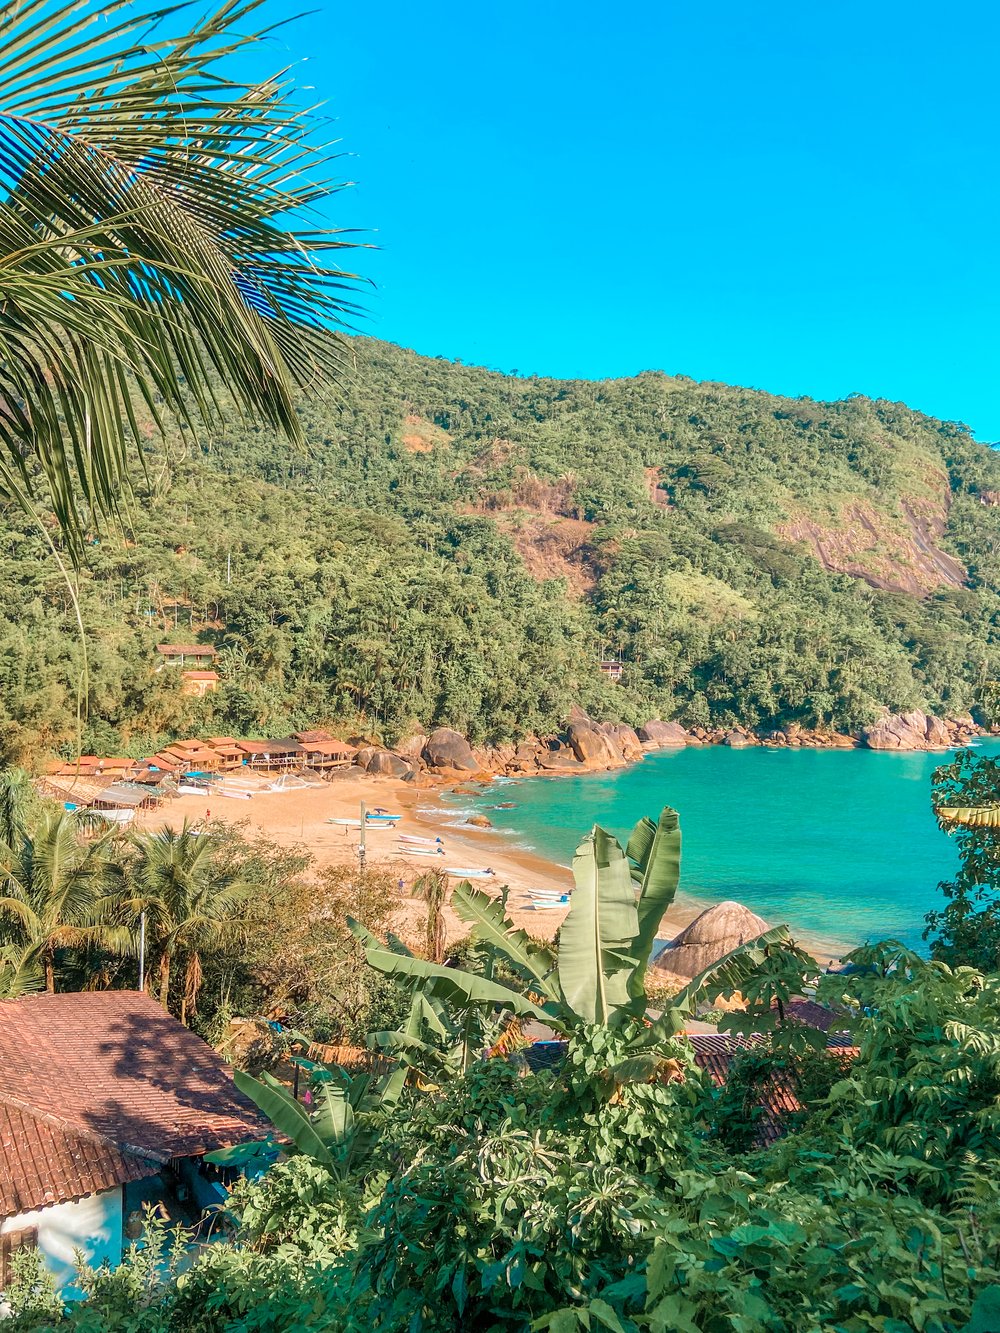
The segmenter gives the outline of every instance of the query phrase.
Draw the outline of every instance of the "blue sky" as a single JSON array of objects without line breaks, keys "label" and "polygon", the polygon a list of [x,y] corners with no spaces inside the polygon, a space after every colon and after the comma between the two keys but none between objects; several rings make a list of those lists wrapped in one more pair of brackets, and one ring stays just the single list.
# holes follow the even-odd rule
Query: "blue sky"
[{"label": "blue sky", "polygon": [[[625,375],[651,368],[829,399],[857,390],[970,424],[980,439],[1000,439],[998,308],[1000,304],[1000,189],[996,76],[1000,13],[985,3],[728,3],[451,3],[383,3],[326,6],[285,30],[267,52],[273,63],[308,57],[296,76],[326,102],[349,157],[340,165],[359,185],[333,202],[331,220],[368,229],[379,250],[356,260],[374,283],[365,331],[418,349],[504,369],[580,378]],[[284,0],[274,0],[270,13],[299,12]]]}]

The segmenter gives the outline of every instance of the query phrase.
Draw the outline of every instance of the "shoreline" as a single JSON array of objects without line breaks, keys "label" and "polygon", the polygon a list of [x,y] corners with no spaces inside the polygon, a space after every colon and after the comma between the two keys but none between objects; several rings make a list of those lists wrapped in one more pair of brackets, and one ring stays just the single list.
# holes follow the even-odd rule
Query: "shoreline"
[{"label": "shoreline", "polygon": [[[249,801],[231,801],[214,795],[180,796],[159,809],[138,814],[134,827],[149,831],[188,823],[203,825],[218,821],[233,825],[243,824],[280,845],[304,848],[314,858],[310,874],[330,866],[356,866],[360,830],[327,822],[334,818],[358,818],[362,801],[370,809],[379,804],[403,814],[400,829],[442,839],[446,855],[428,858],[401,850],[392,828],[366,828],[366,859],[370,866],[383,868],[403,883],[397,894],[397,933],[416,939],[421,935],[426,910],[421,900],[410,895],[415,881],[430,870],[452,867],[493,869],[495,878],[481,882],[491,892],[508,885],[507,911],[514,925],[539,939],[552,940],[569,908],[536,909],[529,890],[565,891],[573,885],[571,869],[523,846],[496,829],[453,824],[455,812],[444,799],[459,783],[413,784],[402,779],[349,770],[347,777],[281,792],[266,791],[268,779],[261,777],[259,789]],[[664,915],[659,937],[671,939],[713,903],[681,893]],[[796,939],[825,966],[844,955],[853,945],[796,931]],[[448,944],[467,936],[469,929],[449,904],[444,908]],[[458,877],[448,878],[452,888],[461,881]]]}]

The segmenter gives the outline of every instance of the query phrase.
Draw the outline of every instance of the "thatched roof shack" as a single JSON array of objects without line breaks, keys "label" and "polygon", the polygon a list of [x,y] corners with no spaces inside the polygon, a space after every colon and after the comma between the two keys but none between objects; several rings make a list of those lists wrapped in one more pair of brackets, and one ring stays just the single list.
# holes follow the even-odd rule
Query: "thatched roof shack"
[{"label": "thatched roof shack", "polygon": [[684,929],[655,959],[655,967],[692,979],[737,947],[754,939],[769,929],[768,923],[741,904],[734,901],[725,901],[706,910]]}]

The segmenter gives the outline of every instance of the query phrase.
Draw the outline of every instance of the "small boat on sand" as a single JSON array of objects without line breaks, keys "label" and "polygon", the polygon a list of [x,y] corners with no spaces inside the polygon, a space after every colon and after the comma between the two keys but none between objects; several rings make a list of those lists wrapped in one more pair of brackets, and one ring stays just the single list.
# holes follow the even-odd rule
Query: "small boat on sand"
[{"label": "small boat on sand", "polygon": [[443,847],[418,847],[410,845],[402,845],[399,849],[400,853],[408,856],[412,855],[421,856],[437,857],[446,855]]},{"label": "small boat on sand", "polygon": [[400,821],[402,817],[402,814],[379,813],[370,813],[366,815],[366,821],[370,824],[383,823],[394,824]]},{"label": "small boat on sand", "polygon": [[465,879],[484,879],[495,878],[495,872],[490,868],[481,869],[467,868],[453,868],[449,867],[447,870],[448,875],[458,877]]},{"label": "small boat on sand", "polygon": [[431,838],[408,834],[397,835],[400,842],[412,844],[431,846],[438,846],[443,845],[443,839],[439,837]]},{"label": "small boat on sand", "polygon": [[557,909],[569,906],[569,899],[568,897],[561,899],[534,899],[530,905],[532,910],[542,910]]}]

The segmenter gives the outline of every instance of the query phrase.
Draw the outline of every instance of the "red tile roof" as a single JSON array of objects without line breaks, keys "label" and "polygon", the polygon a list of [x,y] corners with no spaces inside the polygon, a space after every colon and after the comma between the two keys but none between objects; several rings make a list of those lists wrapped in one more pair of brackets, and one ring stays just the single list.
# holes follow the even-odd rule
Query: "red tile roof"
[{"label": "red tile roof", "polygon": [[[745,1035],[686,1033],[687,1038],[693,1048],[696,1065],[707,1073],[717,1087],[722,1087],[726,1083],[733,1061],[740,1053],[760,1044],[766,1038],[760,1034]],[[757,1127],[757,1141],[760,1146],[767,1146],[781,1138],[787,1127],[787,1116],[800,1110],[800,1105],[792,1092],[776,1074],[771,1080],[761,1099],[761,1117]],[[827,1050],[839,1060],[850,1061],[856,1057],[857,1049],[846,1045],[834,1035],[828,1043]]]},{"label": "red tile roof", "polygon": [[167,1161],[262,1137],[271,1125],[235,1087],[228,1067],[206,1043],[163,1011],[150,997],[136,992],[114,991],[32,996],[0,1005],[0,1217],[13,1200],[32,1198],[40,1203],[75,1197],[156,1172]]},{"label": "red tile roof", "polygon": [[220,678],[219,673],[213,670],[186,670],[182,672],[182,678],[189,680],[197,680],[218,681]]},{"label": "red tile roof", "polygon": [[128,1182],[156,1174],[162,1165],[157,1161],[121,1152],[100,1135],[82,1132],[24,1108],[0,1104],[0,1218],[61,1202],[68,1202]]},{"label": "red tile roof", "polygon": [[217,650],[209,645],[157,644],[157,652],[165,656],[216,657]]}]

